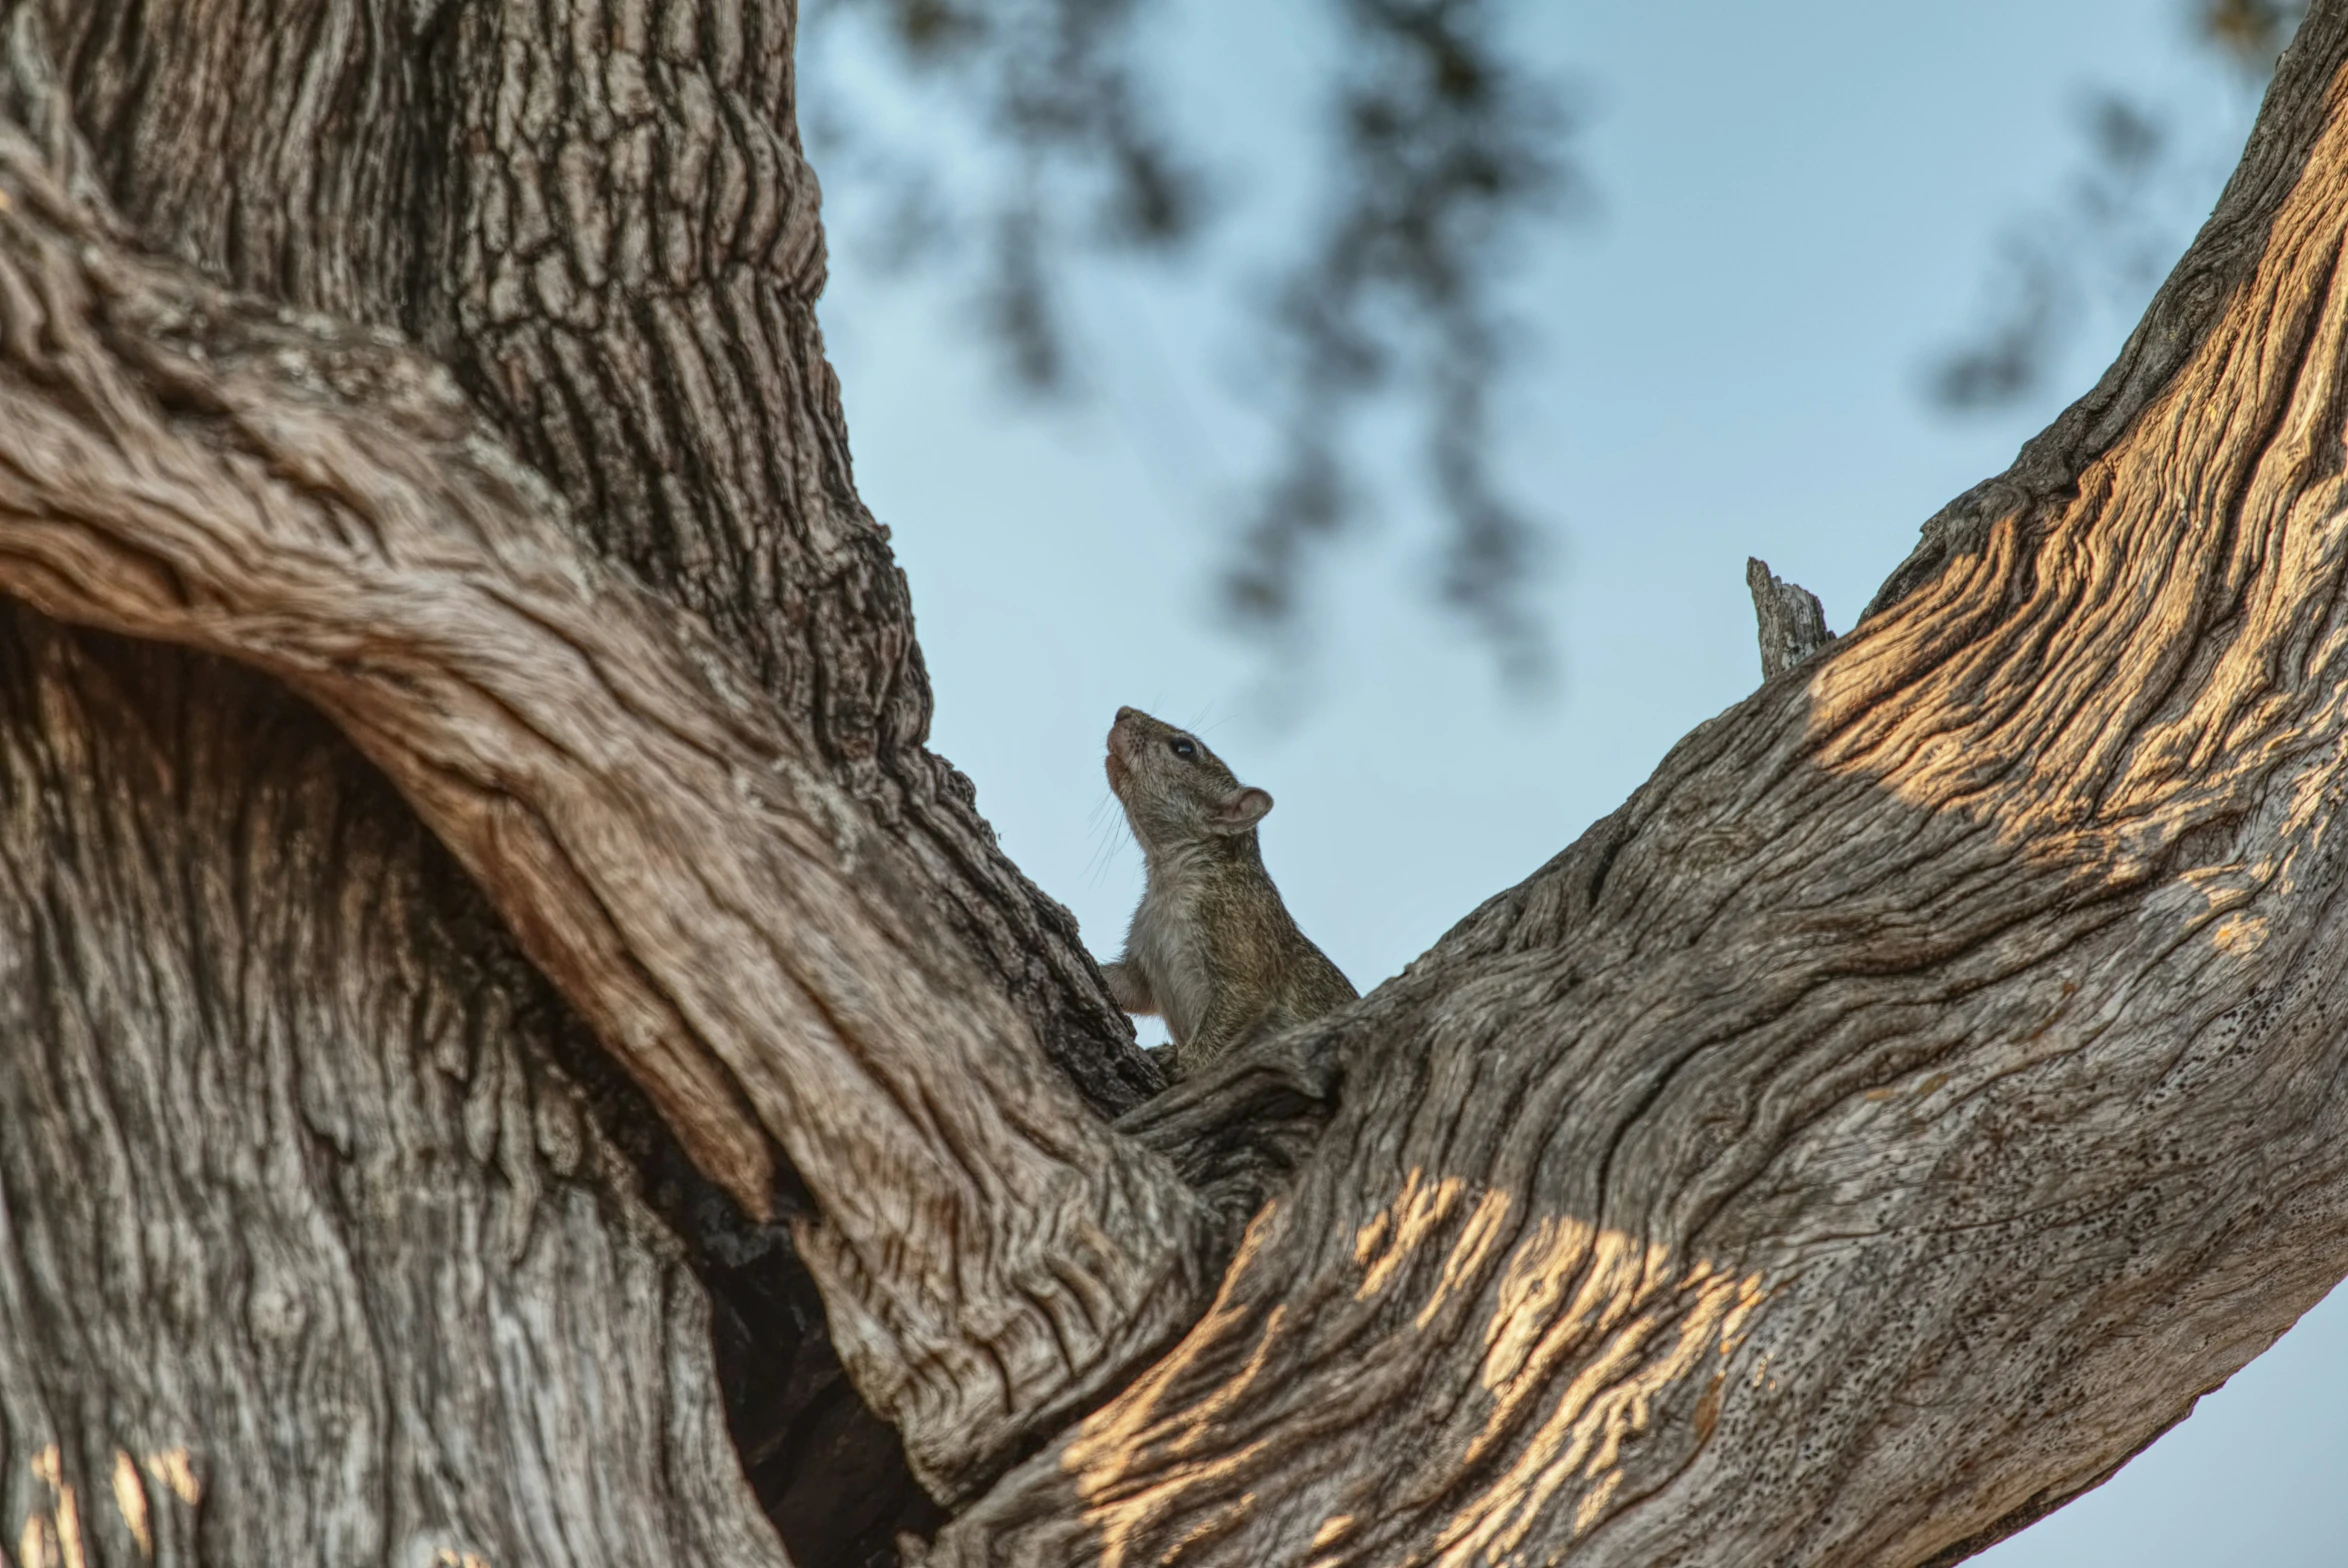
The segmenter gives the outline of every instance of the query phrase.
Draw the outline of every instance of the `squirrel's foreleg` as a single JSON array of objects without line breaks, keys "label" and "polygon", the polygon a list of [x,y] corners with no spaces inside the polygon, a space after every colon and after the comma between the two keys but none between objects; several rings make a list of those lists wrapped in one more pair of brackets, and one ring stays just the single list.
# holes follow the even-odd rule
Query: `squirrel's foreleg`
[{"label": "squirrel's foreleg", "polygon": [[1103,977],[1113,998],[1122,1010],[1135,1015],[1157,1015],[1160,1007],[1146,976],[1138,965],[1127,959],[1102,965]]}]

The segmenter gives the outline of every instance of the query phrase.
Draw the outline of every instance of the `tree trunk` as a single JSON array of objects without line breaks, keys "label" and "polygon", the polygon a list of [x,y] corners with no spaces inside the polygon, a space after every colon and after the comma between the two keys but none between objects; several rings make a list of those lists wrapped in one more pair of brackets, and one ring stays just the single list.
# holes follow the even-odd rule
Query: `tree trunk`
[{"label": "tree trunk", "polygon": [[2329,816],[2347,786],[2348,0],[2314,8],[2218,212],[2107,379],[1997,479],[1951,506],[1848,636],[1779,635],[1786,669],[1681,744],[1631,802],[1357,1006],[1160,1095],[1063,914],[1000,858],[960,779],[921,747],[928,703],[901,580],[855,494],[814,316],[821,238],[791,119],[789,8],[705,0],[0,0],[0,594],[0,762],[0,1516],[20,1562],[782,1562],[822,1565],[884,1560],[904,1528],[932,1563],[1953,1562],[2102,1478],[2348,1274],[2348,946]]},{"label": "tree trunk", "polygon": [[[179,1560],[405,1561],[431,1541],[498,1561],[617,1559],[776,1559],[703,1415],[724,1395],[755,1491],[806,1562],[862,1561],[935,1518],[886,1429],[849,1392],[783,1228],[751,1219],[703,1176],[373,769],[276,685],[167,649],[129,650],[10,609],[0,673],[0,802],[6,802],[0,984],[1,1052],[0,1265],[14,1267],[0,1306],[0,1526],[109,1514],[114,1455],[188,1454],[203,1482],[201,1544],[156,1502],[144,1516]],[[1095,980],[1069,919],[1000,857],[962,779],[920,746],[929,704],[900,577],[850,485],[835,388],[812,323],[823,252],[791,118],[789,10],[683,5],[455,5],[416,0],[19,0],[6,18],[6,107],[81,194],[103,197],[142,245],[250,293],[427,341],[571,500],[574,535],[716,626],[752,660],[772,714],[908,851],[914,880],[1075,1085],[1105,1111],[1133,1105],[1160,1081]],[[273,1350],[224,1322],[181,1325],[169,1376],[83,1339],[147,1344],[136,1281],[159,1273],[185,1301],[242,1310],[250,1250],[311,1326]],[[210,1059],[243,1067],[249,1094],[204,1097],[201,1115],[128,1117]],[[190,1173],[159,1195],[64,1178],[104,1147],[126,1171]],[[553,1120],[579,1145],[553,1165],[498,1129]],[[205,1154],[194,1133],[279,1156],[272,1180]],[[113,1215],[126,1276],[101,1293],[102,1227],[69,1203]],[[632,1289],[564,1273],[577,1232]],[[297,1103],[332,1136],[288,1143],[281,1124]],[[512,1493],[458,1505],[486,1474],[516,1477]],[[118,1554],[127,1538],[89,1523],[83,1550]],[[505,1363],[513,1408],[480,1393]]]}]

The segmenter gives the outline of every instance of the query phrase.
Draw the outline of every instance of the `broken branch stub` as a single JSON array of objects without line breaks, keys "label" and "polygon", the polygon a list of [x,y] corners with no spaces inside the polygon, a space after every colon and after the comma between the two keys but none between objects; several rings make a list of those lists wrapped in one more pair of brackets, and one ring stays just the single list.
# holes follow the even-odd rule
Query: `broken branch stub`
[{"label": "broken branch stub", "polygon": [[1835,640],[1835,634],[1826,627],[1822,604],[1814,594],[1789,581],[1776,577],[1760,558],[1748,558],[1746,578],[1756,611],[1761,662],[1764,681],[1799,663]]}]

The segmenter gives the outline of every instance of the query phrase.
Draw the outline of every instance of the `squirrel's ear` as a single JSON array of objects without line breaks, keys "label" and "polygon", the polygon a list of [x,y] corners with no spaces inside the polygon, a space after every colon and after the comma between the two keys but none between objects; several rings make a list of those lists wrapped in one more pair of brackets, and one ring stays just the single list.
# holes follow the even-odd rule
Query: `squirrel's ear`
[{"label": "squirrel's ear", "polygon": [[1249,830],[1272,809],[1274,802],[1270,794],[1260,788],[1242,787],[1226,798],[1216,809],[1210,823],[1218,832],[1234,834]]}]

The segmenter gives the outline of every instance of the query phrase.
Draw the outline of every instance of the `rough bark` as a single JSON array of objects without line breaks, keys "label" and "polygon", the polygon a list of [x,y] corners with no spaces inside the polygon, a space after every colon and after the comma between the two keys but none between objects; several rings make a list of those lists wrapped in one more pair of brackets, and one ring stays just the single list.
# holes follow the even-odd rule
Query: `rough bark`
[{"label": "rough bark", "polygon": [[1627,805],[1313,1040],[1342,1086],[1328,1131],[1250,1227],[1213,1308],[1166,1360],[947,1527],[931,1561],[1915,1563],[1955,1561],[2095,1482],[2273,1339],[2348,1270],[2348,923],[2334,813],[2348,786],[2348,507],[2341,480],[2348,409],[2348,5],[2316,6],[2221,207],[2109,377],[1999,480],[1951,508],[1856,631],[1689,736]]},{"label": "rough bark", "polygon": [[[112,200],[146,249],[175,256],[244,291],[433,340],[480,405],[566,489],[572,528],[717,625],[766,678],[767,706],[912,855],[916,883],[1064,1071],[1102,1109],[1129,1107],[1158,1081],[1098,985],[1069,920],[1000,857],[961,779],[919,745],[929,706],[901,583],[847,483],[845,435],[811,315],[822,272],[812,189],[790,122],[788,8],[754,13],[748,40],[730,28],[736,6],[462,5],[413,0],[54,0],[6,5],[6,102],[88,193]],[[481,1010],[476,992],[503,986],[519,1053],[565,1060],[713,1297],[728,1408],[761,1499],[810,1561],[859,1560],[893,1528],[935,1518],[905,1475],[893,1438],[845,1388],[809,1283],[779,1226],[757,1224],[707,1184],[630,1085],[614,1076],[464,880],[411,867],[382,886],[437,890],[387,917],[368,962],[403,974],[422,1018]],[[168,820],[176,793],[272,801],[293,858],[328,854],[370,810],[386,856],[426,854],[429,842],[347,746],[315,763],[313,788],[291,788],[268,736],[309,721],[296,700],[208,660],[151,650],[140,665],[164,675],[116,687],[93,712],[145,739],[153,765],[112,770],[91,811]],[[110,841],[20,837],[14,867],[39,886],[69,863],[110,889],[169,874],[202,885],[243,885],[248,848],[236,838],[182,834],[141,858]],[[593,299],[601,319],[548,309],[566,264],[544,220],[597,149],[626,167],[599,196],[616,229],[557,229],[566,243],[618,236]],[[370,1063],[400,1044],[400,1019],[355,1009],[365,990],[313,967],[278,978],[275,1002],[315,1018],[315,1048]],[[86,949],[71,986],[141,995],[100,958],[137,948],[139,900],[89,897],[84,917],[111,945],[51,932],[48,904],[31,907],[31,937]],[[124,1012],[116,1026],[154,1041],[194,1028],[209,1049],[234,1058],[268,1045],[271,1015],[258,1007],[184,1020]],[[408,1258],[384,1254],[382,1275],[307,1277],[302,1287],[355,1323],[368,1320],[362,1288],[434,1300]],[[175,934],[188,973],[235,974],[247,963],[241,926],[218,909]],[[328,926],[347,894],[329,862],[278,878],[295,919]],[[250,1468],[222,1441],[211,1518],[271,1517],[287,1500],[237,1481]],[[651,330],[744,302],[774,328],[724,341]],[[412,1354],[385,1378],[427,1387],[477,1375],[452,1337],[452,1360]],[[75,708],[48,706],[0,715],[30,755]],[[98,646],[30,620],[27,635],[90,659]],[[564,374],[514,358],[529,333]],[[729,203],[790,222],[725,226]],[[712,411],[695,387],[757,391]],[[335,1429],[331,1399],[304,1407],[317,1431]],[[88,1399],[100,1405],[104,1368],[82,1364]],[[119,1403],[136,1404],[142,1375],[125,1366]],[[409,1128],[378,1127],[385,1148],[406,1150]],[[8,793],[38,800],[44,787],[22,773]],[[609,472],[548,456],[587,449]],[[503,1440],[484,1429],[468,1440],[483,1455]],[[607,1509],[639,1507],[612,1483]],[[577,1178],[600,1195],[600,1166]]]},{"label": "rough bark", "polygon": [[498,430],[570,502],[574,535],[704,621],[750,668],[780,722],[915,856],[928,891],[1069,1076],[1105,1111],[1129,1109],[1163,1082],[1103,990],[1065,909],[1039,893],[998,851],[965,779],[924,747],[931,705],[902,576],[851,483],[845,425],[813,311],[825,274],[815,178],[802,159],[793,113],[792,7],[700,0],[22,0],[10,9],[46,12],[72,122],[90,135],[94,178],[147,244],[258,296],[406,333],[443,360]]},{"label": "rough bark", "polygon": [[[500,959],[464,879],[330,729],[257,678],[61,630],[11,606],[0,614],[0,1215],[0,1518],[16,1568],[109,1563],[783,1563],[741,1478],[711,1362],[708,1300],[554,1058],[560,1025],[526,968]],[[266,767],[277,789],[260,795],[235,788],[246,766]]]},{"label": "rough bark", "polygon": [[[790,121],[786,12],[749,6],[58,0],[47,8],[13,8],[0,145],[0,590],[74,620],[232,657],[307,696],[382,772],[256,674],[10,614],[0,658],[0,1118],[0,1473],[34,1554],[185,1560],[779,1560],[718,1440],[708,1285],[744,1448],[816,1408],[797,1372],[832,1341],[950,1498],[1080,1415],[937,1534],[933,1562],[1949,1562],[2097,1480],[2348,1273],[2348,944],[2329,818],[2347,786],[2348,0],[2315,8],[2220,210],[2108,378],[1996,480],[1941,515],[1856,629],[1688,737],[1630,803],[1367,1000],[1101,1125],[1143,1082],[1060,915],[1016,878],[918,737],[924,700],[897,575],[854,497],[810,310],[821,254]],[[912,1510],[886,1507],[810,1535],[843,1562]],[[757,1216],[778,1191],[829,1315]],[[785,1387],[744,1395],[767,1343],[796,1345]],[[279,201],[199,198],[249,163]],[[232,81],[255,113],[185,128]],[[800,1433],[801,1474],[839,1453]],[[1245,1227],[1210,1301],[1220,1236]]]},{"label": "rough bark", "polygon": [[1107,994],[1066,910],[1039,892],[999,851],[966,779],[924,746],[932,707],[903,576],[852,484],[845,421],[814,313],[826,266],[814,175],[800,155],[792,72],[793,6],[720,0],[528,0],[443,3],[445,39],[432,89],[448,96],[429,157],[447,160],[447,176],[428,191],[436,255],[408,297],[407,326],[448,364],[515,448],[571,502],[576,533],[661,595],[694,611],[748,667],[774,715],[915,864],[915,885],[976,957],[1062,1070],[1105,1112],[1129,1109],[1164,1083]]},{"label": "rough bark", "polygon": [[769,1218],[775,1175],[768,1139],[787,1151],[817,1210],[793,1232],[831,1311],[832,1341],[868,1399],[899,1425],[924,1481],[949,1498],[1000,1469],[1005,1456],[1099,1397],[1188,1320],[1211,1274],[1208,1211],[1166,1164],[1097,1121],[923,901],[914,865],[794,744],[712,639],[573,545],[555,499],[495,447],[433,364],[318,322],[284,323],[173,268],[132,264],[0,129],[0,429],[0,588],[63,619],[230,655],[279,677],[342,726],[464,864],[537,962],[642,1087],[697,1165],[758,1219]]}]

